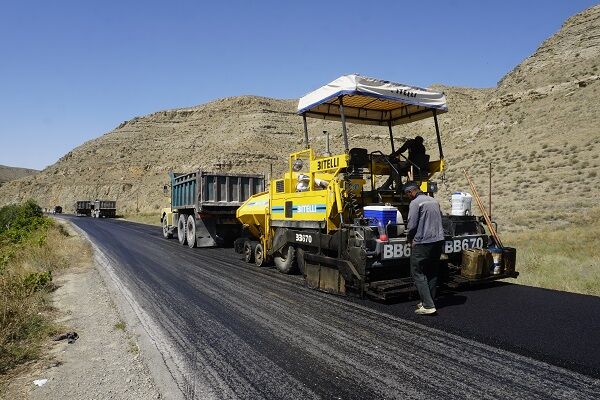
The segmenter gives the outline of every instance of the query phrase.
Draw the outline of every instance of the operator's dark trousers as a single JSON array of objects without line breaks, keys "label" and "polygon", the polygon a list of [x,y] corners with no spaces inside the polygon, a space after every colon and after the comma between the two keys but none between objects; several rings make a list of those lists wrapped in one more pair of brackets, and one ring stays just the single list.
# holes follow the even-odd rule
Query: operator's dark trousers
[{"label": "operator's dark trousers", "polygon": [[444,241],[437,242],[424,244],[414,244],[411,249],[410,264],[412,276],[422,302],[425,308],[435,308],[434,300],[436,293],[439,267]]},{"label": "operator's dark trousers", "polygon": [[402,183],[401,178],[403,176],[407,176],[409,170],[411,165],[408,161],[403,161],[396,165],[395,168],[391,168],[390,175],[384,183],[379,189],[382,190],[389,190],[392,184],[395,183],[395,190],[399,191],[402,187]]}]

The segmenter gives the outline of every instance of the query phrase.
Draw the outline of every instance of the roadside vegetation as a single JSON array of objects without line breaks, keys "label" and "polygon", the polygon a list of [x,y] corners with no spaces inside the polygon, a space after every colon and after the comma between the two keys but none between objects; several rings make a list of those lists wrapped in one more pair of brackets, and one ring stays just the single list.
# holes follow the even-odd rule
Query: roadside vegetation
[{"label": "roadside vegetation", "polygon": [[517,279],[508,281],[526,285],[591,295],[600,296],[600,240],[600,209],[596,208],[586,215],[581,216],[576,223],[572,223],[565,227],[556,229],[546,229],[504,234],[501,239],[505,245],[517,248],[517,263],[516,267],[520,274]]},{"label": "roadside vegetation", "polygon": [[75,262],[89,252],[82,242],[74,242],[63,226],[44,216],[40,207],[32,200],[20,205],[11,205],[0,208],[0,382],[3,374],[19,364],[32,360],[39,356],[41,344],[48,336],[56,333],[58,327],[51,322],[52,310],[48,294],[56,288],[53,279],[56,272]]}]

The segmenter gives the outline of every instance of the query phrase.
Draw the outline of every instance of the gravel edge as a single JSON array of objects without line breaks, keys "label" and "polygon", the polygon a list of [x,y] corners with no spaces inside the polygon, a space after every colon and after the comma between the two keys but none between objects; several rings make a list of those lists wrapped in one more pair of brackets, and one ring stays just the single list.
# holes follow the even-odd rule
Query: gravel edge
[{"label": "gravel edge", "polygon": [[153,322],[147,314],[137,303],[131,293],[114,272],[114,263],[89,237],[86,232],[71,222],[68,222],[71,227],[92,246],[93,250],[94,267],[102,279],[122,319],[127,324],[127,331],[134,336],[140,352],[141,360],[150,373],[155,385],[160,393],[160,398],[178,400],[186,399],[177,381],[183,382],[184,372],[178,369],[174,354],[167,341],[163,339],[160,328]]}]

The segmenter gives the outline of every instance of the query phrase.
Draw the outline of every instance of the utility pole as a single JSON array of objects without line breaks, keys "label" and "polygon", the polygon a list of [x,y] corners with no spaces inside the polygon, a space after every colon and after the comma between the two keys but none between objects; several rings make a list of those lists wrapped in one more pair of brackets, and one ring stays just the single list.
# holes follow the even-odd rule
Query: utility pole
[{"label": "utility pole", "polygon": [[489,205],[489,211],[488,213],[491,220],[492,216],[492,162],[490,162],[489,165],[489,193],[488,197]]}]

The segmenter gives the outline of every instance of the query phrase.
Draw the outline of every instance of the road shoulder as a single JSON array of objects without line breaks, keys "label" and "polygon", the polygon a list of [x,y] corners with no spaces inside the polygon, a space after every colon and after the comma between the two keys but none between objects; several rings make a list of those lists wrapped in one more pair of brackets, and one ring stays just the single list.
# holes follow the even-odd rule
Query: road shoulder
[{"label": "road shoulder", "polygon": [[[170,398],[163,394],[149,369],[143,352],[140,348],[140,336],[130,325],[120,309],[113,301],[109,288],[99,271],[103,267],[97,263],[96,253],[93,261],[89,258],[85,265],[74,266],[54,280],[58,287],[52,296],[53,306],[56,310],[56,322],[63,327],[65,332],[76,331],[79,337],[74,343],[68,344],[66,340],[58,341],[48,340],[43,358],[17,370],[6,388],[6,398],[42,399],[57,398],[90,398],[135,399]],[[71,235],[83,236],[78,229],[73,229],[70,224],[67,229]],[[32,381],[46,379],[46,383],[41,386],[34,385]]]}]

